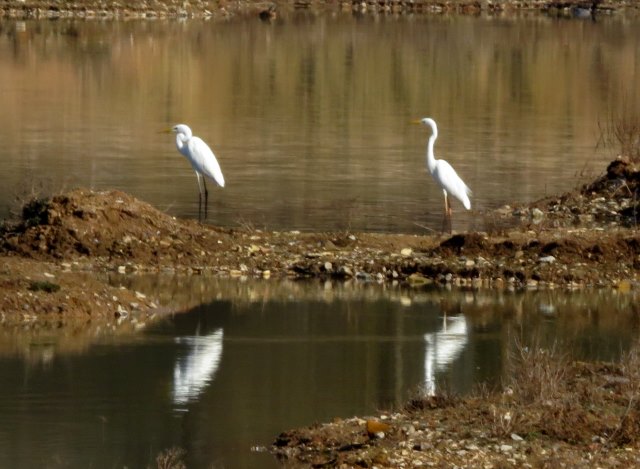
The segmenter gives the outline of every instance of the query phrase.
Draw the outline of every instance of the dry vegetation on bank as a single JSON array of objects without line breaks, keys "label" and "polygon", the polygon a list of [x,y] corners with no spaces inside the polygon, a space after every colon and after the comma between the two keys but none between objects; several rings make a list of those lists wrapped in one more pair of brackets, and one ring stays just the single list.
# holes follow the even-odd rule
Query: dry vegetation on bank
[{"label": "dry vegetation on bank", "polygon": [[640,395],[640,361],[637,349],[625,355],[618,364],[590,364],[570,361],[554,352],[533,347],[515,347],[512,378],[498,391],[479,390],[472,396],[464,398],[443,394],[413,398],[398,412],[384,412],[374,417],[341,420],[281,433],[270,450],[288,467],[377,467],[381,468],[450,467],[504,468],[509,467],[542,468],[572,467],[636,467],[640,462],[640,407],[638,399]]}]

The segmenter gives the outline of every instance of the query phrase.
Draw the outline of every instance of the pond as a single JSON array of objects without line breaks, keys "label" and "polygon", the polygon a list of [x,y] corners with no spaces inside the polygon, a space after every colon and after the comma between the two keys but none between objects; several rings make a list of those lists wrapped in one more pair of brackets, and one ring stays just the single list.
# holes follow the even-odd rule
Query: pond
[{"label": "pond", "polygon": [[584,179],[601,173],[618,148],[598,146],[602,129],[640,109],[637,72],[640,61],[640,20],[619,15],[603,16],[596,21],[560,20],[537,15],[518,17],[375,17],[301,13],[268,25],[252,17],[225,22],[191,21],[0,21],[0,162],[0,218],[8,215],[17,198],[76,187],[124,190],[178,217],[197,217],[198,205],[196,179],[187,162],[176,152],[173,136],[157,133],[175,123],[186,122],[211,145],[220,162],[228,186],[212,190],[209,222],[224,226],[247,225],[262,229],[361,230],[423,233],[441,227],[443,196],[426,172],[424,158],[428,129],[408,124],[411,119],[431,115],[441,126],[435,154],[450,161],[473,191],[473,213],[455,204],[454,229],[484,228],[482,210],[568,191]]},{"label": "pond", "polygon": [[137,334],[117,334],[95,339],[76,333],[63,336],[35,331],[4,331],[0,339],[0,467],[149,467],[161,451],[174,447],[185,449],[187,467],[276,467],[275,461],[261,449],[270,444],[281,431],[339,417],[366,416],[380,409],[396,409],[412,395],[442,391],[466,395],[482,382],[493,388],[507,378],[516,346],[546,346],[582,360],[614,360],[631,346],[638,334],[637,295],[603,291],[581,292],[528,292],[450,291],[432,288],[414,289],[352,283],[246,281],[159,276],[142,278],[121,278],[118,282],[151,294],[156,293],[189,310],[165,318]]}]

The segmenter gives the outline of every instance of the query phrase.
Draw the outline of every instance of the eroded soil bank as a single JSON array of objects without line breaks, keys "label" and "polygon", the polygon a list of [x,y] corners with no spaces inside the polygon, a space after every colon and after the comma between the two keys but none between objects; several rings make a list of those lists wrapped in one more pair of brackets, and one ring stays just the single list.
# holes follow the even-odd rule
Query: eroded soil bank
[{"label": "eroded soil bank", "polygon": [[275,441],[271,449],[274,454],[291,467],[352,467],[407,468],[421,467],[462,468],[546,468],[637,467],[640,462],[639,432],[640,416],[637,400],[639,387],[637,351],[628,353],[619,364],[593,364],[570,362],[555,354],[532,347],[519,351],[513,362],[514,370],[512,381],[497,391],[478,391],[473,397],[459,398],[442,394],[411,399],[403,409],[370,417],[341,420],[282,433]]},{"label": "eroded soil bank", "polygon": [[[16,220],[6,221],[0,230],[0,321],[6,327],[78,330],[101,321],[108,325],[125,322],[129,332],[142,327],[161,312],[162,303],[128,288],[110,286],[106,274],[172,272],[206,276],[257,277],[269,282],[276,278],[316,278],[325,280],[396,284],[400,288],[419,288],[427,284],[473,288],[615,288],[626,291],[639,288],[640,238],[638,227],[640,172],[637,164],[623,159],[612,162],[601,177],[573,191],[533,203],[476,214],[484,220],[486,231],[448,235],[417,235],[334,232],[320,233],[278,232],[216,227],[170,216],[123,192],[79,190],[26,202]],[[547,363],[539,376],[526,376],[502,390],[463,400],[440,396],[415,399],[405,409],[368,418],[355,418],[283,433],[272,448],[285,464],[294,466],[395,467],[553,467],[630,466],[638,463],[639,408],[637,404],[640,362],[629,356],[631,365],[590,365],[575,363],[552,368],[559,360],[544,361],[544,354],[524,363],[523,371],[538,369],[532,365]],[[521,389],[527,382],[537,391]]]},{"label": "eroded soil bank", "polygon": [[637,164],[618,159],[610,164],[602,177],[571,192],[530,204],[477,214],[485,220],[486,231],[448,235],[416,235],[334,232],[321,233],[279,232],[215,227],[192,220],[178,220],[127,194],[117,191],[98,192],[82,189],[26,202],[18,220],[5,222],[0,231],[2,313],[5,321],[53,314],[63,320],[154,309],[158,305],[139,294],[100,283],[99,275],[77,277],[81,272],[172,272],[224,276],[316,278],[370,282],[393,282],[416,287],[429,283],[467,287],[522,288],[573,288],[594,287],[637,288],[640,269],[640,234],[638,230],[640,172]]}]

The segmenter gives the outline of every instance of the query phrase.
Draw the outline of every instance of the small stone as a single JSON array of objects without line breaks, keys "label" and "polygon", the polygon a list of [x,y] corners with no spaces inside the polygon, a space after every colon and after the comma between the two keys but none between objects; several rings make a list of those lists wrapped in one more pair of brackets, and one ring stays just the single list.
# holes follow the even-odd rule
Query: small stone
[{"label": "small stone", "polygon": [[525,440],[519,435],[515,433],[511,433],[510,437],[511,437],[512,440],[517,441],[521,441]]},{"label": "small stone", "polygon": [[387,432],[391,429],[390,425],[376,420],[371,419],[366,421],[366,428],[368,435],[372,438],[385,438],[385,432]]},{"label": "small stone", "polygon": [[121,318],[126,318],[128,315],[129,314],[127,310],[125,309],[120,305],[118,305],[117,310],[115,314],[116,317]]},{"label": "small stone", "polygon": [[428,283],[428,281],[422,274],[418,273],[414,273],[407,277],[407,282],[412,285],[422,285]]},{"label": "small stone", "polygon": [[505,444],[503,444],[499,446],[500,450],[500,451],[504,453],[509,452],[510,452],[513,450],[513,446]]},{"label": "small stone", "polygon": [[367,273],[362,271],[358,271],[357,273],[356,271],[356,278],[360,280],[369,281],[371,280],[371,275]]},{"label": "small stone", "polygon": [[331,272],[333,270],[333,266],[332,263],[327,261],[327,262],[324,263],[324,270],[327,272]]},{"label": "small stone", "polygon": [[550,255],[546,256],[544,256],[539,258],[539,261],[542,263],[554,263],[556,259],[554,256]]},{"label": "small stone", "polygon": [[618,291],[625,293],[630,291],[631,289],[631,282],[628,280],[620,280],[615,286]]},{"label": "small stone", "polygon": [[413,251],[412,250],[411,248],[406,248],[402,249],[401,252],[400,252],[402,256],[407,257],[411,256]]},{"label": "small stone", "polygon": [[135,294],[136,298],[142,300],[142,299],[146,299],[146,295],[140,292],[136,291],[135,290]]},{"label": "small stone", "polygon": [[544,216],[544,212],[537,208],[533,208],[531,212],[531,215],[533,223],[536,224],[540,223],[543,220]]},{"label": "small stone", "polygon": [[122,274],[126,273],[126,266],[124,265],[119,265],[117,269],[118,273]]}]

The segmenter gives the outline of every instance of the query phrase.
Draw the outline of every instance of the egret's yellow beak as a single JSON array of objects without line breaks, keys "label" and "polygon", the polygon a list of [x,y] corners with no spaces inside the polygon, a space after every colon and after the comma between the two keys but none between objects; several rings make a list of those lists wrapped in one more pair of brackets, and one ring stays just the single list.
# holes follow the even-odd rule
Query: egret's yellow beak
[{"label": "egret's yellow beak", "polygon": [[158,133],[160,133],[167,134],[172,133],[173,129],[172,128],[168,128],[163,130],[158,131]]},{"label": "egret's yellow beak", "polygon": [[413,119],[415,120],[411,120],[410,123],[411,124],[417,125],[422,123],[421,119]]}]

